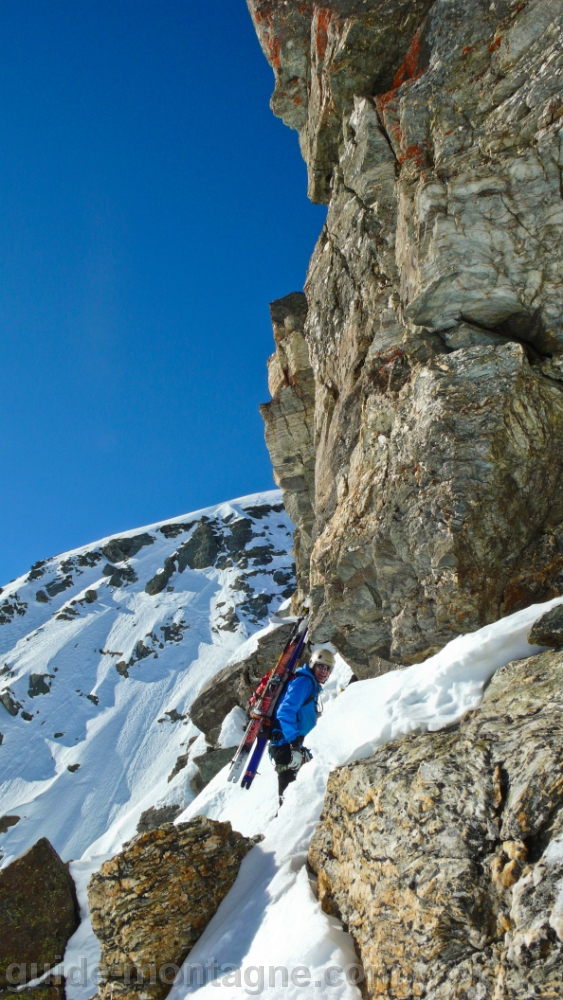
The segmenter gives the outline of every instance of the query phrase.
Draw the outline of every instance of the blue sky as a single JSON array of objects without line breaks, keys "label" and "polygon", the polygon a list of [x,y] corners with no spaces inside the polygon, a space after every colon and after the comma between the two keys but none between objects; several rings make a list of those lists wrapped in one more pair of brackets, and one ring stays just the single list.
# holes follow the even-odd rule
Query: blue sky
[{"label": "blue sky", "polygon": [[305,169],[296,138],[268,109],[273,77],[257,42],[244,0],[208,5],[186,0],[1,0],[0,11],[0,289],[1,364],[0,583],[19,575],[34,561],[103,536],[274,485],[257,404],[268,398],[265,363],[273,347],[267,302],[303,287],[307,263],[324,219],[324,209],[307,202]]}]

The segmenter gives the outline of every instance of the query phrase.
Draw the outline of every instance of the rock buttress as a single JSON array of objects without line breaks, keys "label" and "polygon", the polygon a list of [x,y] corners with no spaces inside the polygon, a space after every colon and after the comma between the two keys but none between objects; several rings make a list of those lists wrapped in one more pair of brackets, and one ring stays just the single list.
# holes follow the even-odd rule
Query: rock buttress
[{"label": "rock buttress", "polygon": [[[299,131],[313,199],[328,202],[328,217],[311,261],[306,286],[308,313],[304,328],[314,380],[314,517],[310,571],[313,640],[333,642],[351,662],[366,671],[374,658],[415,663],[453,638],[531,603],[563,593],[563,200],[563,3],[559,0],[438,0],[434,1],[328,0],[323,6],[277,0],[247,0],[276,81],[272,108]],[[284,448],[270,422],[271,452]]]},{"label": "rock buttress", "polygon": [[284,492],[284,506],[296,526],[294,537],[297,589],[295,600],[297,610],[309,592],[309,567],[313,543],[315,455],[314,434],[314,400],[315,386],[304,329],[307,313],[307,302],[304,293],[293,293],[270,305],[276,350],[268,361],[268,383],[272,400],[260,407],[266,429],[266,442],[272,462],[275,482]]},{"label": "rock buttress", "polygon": [[339,915],[354,937],[366,974],[366,995],[370,998],[452,1000],[480,997],[484,1000],[527,1000],[530,996],[560,997],[563,974],[563,724],[563,652],[550,652],[510,664],[496,673],[486,692],[481,708],[467,715],[458,729],[407,737],[385,744],[372,757],[333,771],[329,780],[323,814],[310,846],[309,860],[319,877],[319,893],[324,909]]}]

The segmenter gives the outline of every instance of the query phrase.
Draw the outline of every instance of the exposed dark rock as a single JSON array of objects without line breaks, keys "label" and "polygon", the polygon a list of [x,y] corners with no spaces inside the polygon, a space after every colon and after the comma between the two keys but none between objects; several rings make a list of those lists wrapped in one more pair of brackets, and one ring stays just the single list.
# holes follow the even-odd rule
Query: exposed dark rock
[{"label": "exposed dark rock", "polygon": [[33,698],[42,695],[49,694],[51,689],[47,679],[50,680],[55,676],[47,673],[43,674],[31,673],[29,677],[28,697]]},{"label": "exposed dark rock", "polygon": [[5,599],[0,605],[0,625],[10,623],[13,619],[15,615],[24,616],[28,608],[28,604],[20,599],[17,594],[13,594],[11,599]]},{"label": "exposed dark rock", "polygon": [[180,522],[163,525],[157,529],[161,533],[167,538],[174,538],[181,534],[189,531],[196,522],[194,520],[189,522]]},{"label": "exposed dark rock", "polygon": [[10,715],[15,716],[17,715],[20,708],[21,708],[21,704],[15,700],[10,691],[6,690],[0,693],[0,702],[6,709]]},{"label": "exposed dark rock", "polygon": [[48,595],[52,598],[65,591],[65,590],[73,586],[73,580],[71,575],[67,575],[63,578],[56,578],[45,586],[45,589]]},{"label": "exposed dark rock", "polygon": [[278,513],[284,510],[284,505],[280,503],[273,505],[265,504],[246,507],[244,510],[251,518],[258,520],[269,515],[272,511]]},{"label": "exposed dark rock", "polygon": [[273,599],[273,595],[265,593],[259,593],[247,599],[237,606],[238,610],[247,614],[252,622],[256,624],[263,620],[268,615],[269,606]]},{"label": "exposed dark rock", "polygon": [[67,770],[72,773],[74,773],[79,769],[81,765],[78,763],[74,763],[76,764],[68,765]]},{"label": "exposed dark rock", "polygon": [[213,677],[202,689],[194,700],[190,709],[190,717],[195,724],[204,734],[209,743],[213,744],[217,741],[224,719],[234,707],[239,706],[246,709],[250,698],[263,675],[275,665],[293,629],[293,624],[288,623],[280,626],[259,638],[256,650],[247,657],[232,664],[228,664]]},{"label": "exposed dark rock", "polygon": [[119,674],[127,679],[129,676],[128,669],[128,665],[126,661],[122,660],[116,663],[116,669]]},{"label": "exposed dark rock", "polygon": [[269,544],[259,546],[255,546],[251,549],[246,551],[246,557],[253,560],[253,565],[267,565],[273,561],[273,555],[275,552],[273,545]]},{"label": "exposed dark rock", "polygon": [[189,752],[179,755],[170,774],[167,779],[167,782],[170,783],[177,774],[187,766],[189,759]]},{"label": "exposed dark rock", "polygon": [[257,535],[253,530],[253,522],[248,518],[239,518],[229,523],[229,530],[230,534],[226,535],[224,541],[228,552],[235,558],[239,557],[244,550],[246,545]]},{"label": "exposed dark rock", "polygon": [[[242,861],[254,842],[233,831],[229,823],[219,823],[201,816],[187,823],[166,824],[134,838],[121,853],[103,864],[99,872],[92,876],[88,889],[92,926],[102,945],[101,967],[105,974],[100,989],[102,1000],[125,997],[129,1000],[162,1000],[170,988],[161,981],[159,971],[167,963],[181,965],[236,879]],[[156,983],[134,984],[136,976],[131,976],[131,986],[123,982],[130,967],[148,972],[151,965],[156,967]]]},{"label": "exposed dark rock", "polygon": [[537,620],[533,625],[527,637],[528,642],[532,645],[537,645],[549,647],[559,647],[563,646],[563,604],[559,604],[553,608]]},{"label": "exposed dark rock", "polygon": [[175,723],[186,719],[186,715],[178,712],[178,711],[175,707],[174,709],[166,711],[163,717],[159,718],[157,721],[161,723],[169,721],[167,722]]},{"label": "exposed dark rock", "polygon": [[25,582],[32,582],[38,579],[44,575],[46,562],[45,560],[40,560],[33,564],[27,577]]},{"label": "exposed dark rock", "polygon": [[194,762],[199,769],[189,783],[197,795],[233,758],[237,748],[231,746],[230,748],[210,749],[205,753],[194,757]]},{"label": "exposed dark rock", "polygon": [[77,562],[79,566],[92,568],[103,558],[101,553],[95,549],[82,554],[77,557]]},{"label": "exposed dark rock", "polygon": [[[0,988],[7,988],[19,974],[16,966],[36,964],[42,969],[55,965],[63,954],[68,940],[77,928],[79,921],[74,884],[67,868],[46,838],[42,838],[30,849],[0,872],[0,911],[2,915],[0,934]],[[7,979],[7,968],[15,964],[11,983]]]},{"label": "exposed dark rock", "polygon": [[191,537],[179,547],[175,555],[179,572],[184,572],[187,566],[193,569],[202,569],[214,565],[216,559],[224,544],[222,537],[218,534],[215,526],[204,516],[199,522]]},{"label": "exposed dark rock", "polygon": [[235,632],[240,624],[240,620],[237,615],[235,609],[231,607],[223,616],[217,623],[217,629],[223,631],[228,631]]},{"label": "exposed dark rock", "polygon": [[182,806],[175,804],[171,804],[160,807],[153,806],[143,812],[140,817],[137,827],[137,834],[146,833],[168,823],[173,823],[182,810]]},{"label": "exposed dark rock", "polygon": [[89,700],[96,706],[98,706],[99,702],[99,697],[98,697],[91,693],[90,692],[87,696],[88,700]]},{"label": "exposed dark rock", "polygon": [[146,532],[127,538],[121,538],[113,539],[105,545],[101,547],[101,551],[106,558],[111,562],[120,562],[131,558],[138,554],[142,547],[153,544],[155,540],[153,536]]},{"label": "exposed dark rock", "polygon": [[5,815],[0,818],[0,834],[6,833],[8,829],[16,825],[20,821],[20,817],[15,815]]},{"label": "exposed dark rock", "polygon": [[169,557],[164,560],[164,567],[158,570],[156,574],[145,584],[145,592],[150,595],[155,595],[162,592],[167,585],[170,579],[176,570],[176,565],[174,557]]},{"label": "exposed dark rock", "polygon": [[112,587],[120,587],[127,583],[132,583],[137,581],[138,577],[132,567],[118,567],[108,564],[102,570],[103,576],[109,576],[108,585]]},{"label": "exposed dark rock", "polygon": [[133,654],[129,661],[129,666],[132,666],[136,662],[155,654],[153,648],[144,644],[143,640],[138,640],[135,645]]},{"label": "exposed dark rock", "polygon": [[36,592],[36,601],[40,603],[47,603],[49,602],[49,598],[45,592],[44,590],[40,590]]},{"label": "exposed dark rock", "polygon": [[169,625],[160,626],[160,632],[162,630],[164,642],[173,642],[177,643],[181,642],[183,638],[183,633],[190,627],[186,624],[180,623],[173,623]]}]

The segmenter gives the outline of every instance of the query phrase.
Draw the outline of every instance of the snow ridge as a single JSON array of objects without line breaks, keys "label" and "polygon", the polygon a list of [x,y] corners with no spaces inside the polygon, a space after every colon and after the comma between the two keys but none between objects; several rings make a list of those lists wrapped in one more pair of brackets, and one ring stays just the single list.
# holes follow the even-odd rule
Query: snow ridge
[{"label": "snow ridge", "polygon": [[[110,537],[37,564],[26,574],[3,589],[0,598],[0,814],[20,817],[1,838],[2,866],[46,835],[63,859],[114,852],[134,834],[141,812],[150,807],[173,803],[184,809],[194,796],[189,783],[196,770],[191,758],[205,751],[205,739],[186,714],[194,697],[245,640],[262,627],[294,588],[294,569],[290,553],[292,525],[276,490],[247,497]],[[190,749],[190,759],[169,782],[175,762]]]}]

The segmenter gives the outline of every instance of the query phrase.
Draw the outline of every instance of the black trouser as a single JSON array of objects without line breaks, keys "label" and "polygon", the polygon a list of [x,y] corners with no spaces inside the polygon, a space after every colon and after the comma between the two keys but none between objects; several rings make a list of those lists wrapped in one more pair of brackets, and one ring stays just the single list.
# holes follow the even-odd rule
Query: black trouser
[{"label": "black trouser", "polygon": [[[282,767],[290,763],[292,754],[292,746],[286,742],[270,746],[270,752],[276,767]],[[280,801],[288,785],[296,779],[299,768],[295,769],[289,768],[278,773],[278,788]]]}]

